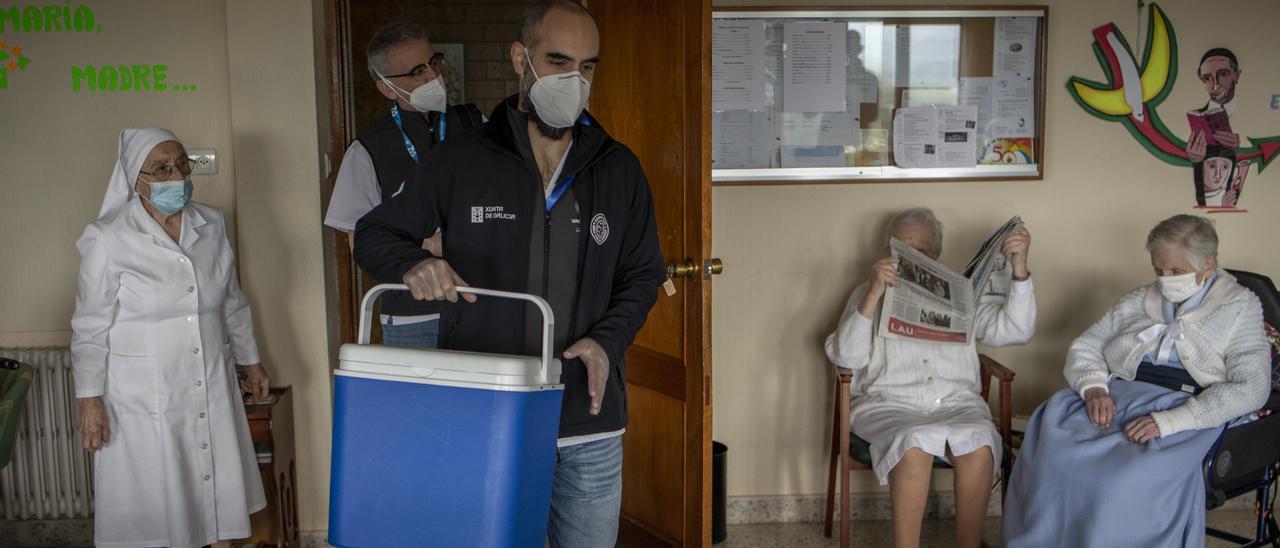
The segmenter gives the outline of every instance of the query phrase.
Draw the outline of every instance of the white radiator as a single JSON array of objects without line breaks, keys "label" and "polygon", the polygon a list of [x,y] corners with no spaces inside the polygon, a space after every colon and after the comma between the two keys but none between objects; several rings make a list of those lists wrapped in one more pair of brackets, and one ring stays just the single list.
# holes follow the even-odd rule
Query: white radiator
[{"label": "white radiator", "polygon": [[0,355],[31,365],[33,369],[33,382],[25,403],[11,462],[0,473],[0,517],[10,520],[23,519],[86,518],[93,515],[92,458],[81,446],[80,436],[75,424],[78,412],[71,372],[71,357],[68,347],[53,348],[0,348]]}]

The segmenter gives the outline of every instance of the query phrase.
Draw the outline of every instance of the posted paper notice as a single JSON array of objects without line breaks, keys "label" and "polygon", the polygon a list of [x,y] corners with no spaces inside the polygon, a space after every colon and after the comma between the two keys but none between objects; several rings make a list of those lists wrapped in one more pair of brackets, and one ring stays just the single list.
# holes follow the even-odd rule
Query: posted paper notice
[{"label": "posted paper notice", "polygon": [[1002,17],[995,20],[995,31],[993,67],[994,77],[1010,77],[1033,78],[1035,70],[1035,59],[1037,32],[1040,18],[1030,17]]},{"label": "posted paper notice", "polygon": [[846,24],[837,22],[792,22],[784,24],[784,55],[783,112],[842,112],[846,110],[846,98],[848,51],[846,43]]},{"label": "posted paper notice", "polygon": [[712,165],[713,169],[742,168],[770,168],[773,145],[773,138],[770,129],[770,115],[768,111],[756,111],[734,110],[735,111],[712,112],[713,136],[714,143]]},{"label": "posted paper notice", "polygon": [[995,77],[992,84],[992,119],[989,128],[991,138],[1018,138],[1035,136],[1034,96],[1034,81],[1028,78],[1018,77]]},{"label": "posted paper notice", "polygon": [[976,165],[977,153],[976,133],[977,119],[977,107],[973,105],[961,106],[915,107],[899,108],[895,113],[893,127],[894,131],[893,146],[895,161],[899,167],[907,168],[972,167]]},{"label": "posted paper notice", "polygon": [[713,100],[713,110],[760,110],[765,108],[764,72],[765,68],[765,29],[763,21],[717,21],[713,30],[712,58]]},{"label": "posted paper notice", "polygon": [[857,113],[782,113],[779,128],[779,137],[781,144],[800,146],[835,145],[846,146],[858,146],[862,140]]}]

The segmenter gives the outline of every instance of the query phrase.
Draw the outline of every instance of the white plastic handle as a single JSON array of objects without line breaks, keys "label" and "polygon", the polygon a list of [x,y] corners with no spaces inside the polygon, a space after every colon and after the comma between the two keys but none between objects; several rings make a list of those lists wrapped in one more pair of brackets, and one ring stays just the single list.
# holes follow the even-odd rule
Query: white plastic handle
[{"label": "white plastic handle", "polygon": [[[542,355],[538,376],[542,384],[547,384],[549,367],[553,345],[554,325],[554,315],[549,304],[539,296],[528,294],[468,287],[457,287],[458,293],[470,293],[479,295],[528,301],[537,306],[543,318],[542,333]],[[363,345],[370,344],[373,304],[380,295],[388,291],[409,291],[405,284],[381,284],[369,289],[362,301],[357,343]]]}]

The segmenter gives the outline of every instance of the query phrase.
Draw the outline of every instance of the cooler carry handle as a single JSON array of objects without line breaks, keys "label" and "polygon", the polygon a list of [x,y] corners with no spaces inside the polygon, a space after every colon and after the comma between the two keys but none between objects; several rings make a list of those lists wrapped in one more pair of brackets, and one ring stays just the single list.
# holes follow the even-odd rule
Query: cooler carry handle
[{"label": "cooler carry handle", "polygon": [[[456,287],[457,292],[527,301],[537,306],[542,316],[542,357],[538,375],[541,383],[547,384],[549,367],[553,345],[554,323],[554,315],[549,304],[542,298],[536,295],[468,287]],[[405,284],[379,284],[369,290],[362,300],[359,329],[357,344],[368,345],[371,335],[371,324],[373,304],[380,295],[388,291],[409,291]]]}]

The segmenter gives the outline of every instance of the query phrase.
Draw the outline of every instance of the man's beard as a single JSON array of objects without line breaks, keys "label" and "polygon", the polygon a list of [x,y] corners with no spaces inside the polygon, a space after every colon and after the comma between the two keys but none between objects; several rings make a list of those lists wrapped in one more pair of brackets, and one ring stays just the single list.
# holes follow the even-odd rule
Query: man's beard
[{"label": "man's beard", "polygon": [[544,137],[554,140],[560,140],[572,127],[557,128],[548,124],[539,116],[535,107],[531,99],[531,85],[525,87],[521,96],[521,105],[531,119],[535,122],[538,132]]}]

